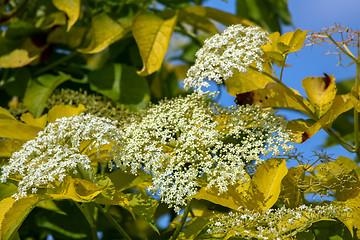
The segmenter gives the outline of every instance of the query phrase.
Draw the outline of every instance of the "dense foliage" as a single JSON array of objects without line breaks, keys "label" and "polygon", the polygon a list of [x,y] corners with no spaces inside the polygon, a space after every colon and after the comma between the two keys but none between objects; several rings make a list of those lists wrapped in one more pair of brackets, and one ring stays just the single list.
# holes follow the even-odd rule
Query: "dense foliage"
[{"label": "dense foliage", "polygon": [[[0,73],[0,158],[1,162],[0,189],[0,239],[88,239],[360,239],[360,169],[356,161],[343,156],[333,159],[324,153],[316,153],[313,159],[305,159],[291,144],[312,141],[312,136],[322,128],[330,135],[325,145],[339,144],[350,152],[360,155],[359,118],[360,32],[337,26],[312,34],[302,30],[280,34],[280,23],[291,24],[286,0],[236,0],[237,16],[203,5],[202,1],[179,0],[175,1],[91,0],[9,0],[1,2]],[[307,40],[309,45],[327,44],[343,59],[357,66],[354,80],[338,84],[332,74],[305,78],[302,82],[306,97],[286,86],[282,78],[288,55],[301,50]],[[234,96],[237,107],[223,108],[213,100],[218,93],[206,89],[211,84],[224,84],[228,93]],[[287,108],[303,113],[305,118],[286,122],[273,108]],[[178,86],[183,79],[184,90]]]}]

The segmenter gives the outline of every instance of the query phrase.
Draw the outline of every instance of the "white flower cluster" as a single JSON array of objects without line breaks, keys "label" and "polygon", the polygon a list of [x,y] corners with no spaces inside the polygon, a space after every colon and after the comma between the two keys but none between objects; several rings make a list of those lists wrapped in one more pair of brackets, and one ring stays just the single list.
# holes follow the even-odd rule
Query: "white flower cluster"
[{"label": "white flower cluster", "polygon": [[296,233],[303,231],[310,227],[312,223],[322,219],[331,219],[340,218],[345,219],[352,210],[349,208],[329,204],[327,205],[317,205],[314,207],[302,205],[294,209],[286,208],[284,207],[276,210],[270,209],[262,213],[241,209],[237,212],[232,212],[216,217],[212,219],[207,231],[209,234],[222,235],[230,234],[247,239],[274,239],[278,240],[283,239],[288,239],[296,235]]},{"label": "white flower cluster", "polygon": [[86,168],[90,168],[91,161],[87,155],[83,154],[82,149],[79,149],[81,143],[85,141],[89,141],[88,149],[95,147],[99,154],[101,147],[119,139],[121,135],[119,131],[114,125],[116,123],[108,119],[96,117],[90,114],[81,115],[58,119],[55,123],[50,123],[43,131],[39,132],[36,138],[25,143],[20,151],[14,153],[10,159],[9,164],[2,167],[1,182],[6,182],[8,178],[17,178],[20,176],[21,180],[18,184],[18,193],[13,197],[26,196],[30,188],[34,194],[38,187],[52,187],[56,181],[61,182],[66,175],[76,172],[77,166],[80,164]]},{"label": "white flower cluster", "polygon": [[185,205],[185,199],[197,193],[198,189],[197,182],[201,176],[208,182],[208,187],[216,186],[221,193],[227,191],[227,186],[241,180],[246,181],[244,177],[247,164],[253,161],[257,164],[261,163],[260,155],[267,155],[270,151],[274,155],[279,154],[281,148],[285,151],[291,150],[289,133],[285,129],[285,121],[280,116],[275,116],[273,110],[264,110],[255,106],[239,107],[231,109],[225,109],[215,104],[211,104],[209,100],[196,94],[169,100],[165,100],[156,105],[150,106],[140,123],[134,123],[125,128],[122,142],[123,146],[119,154],[115,159],[117,166],[126,169],[130,169],[133,174],[137,173],[138,169],[143,169],[153,175],[153,185],[148,189],[153,193],[158,193],[162,201],[174,207],[176,212],[180,212],[180,207]]},{"label": "white flower cluster", "polygon": [[261,46],[266,44],[268,40],[267,33],[263,31],[258,27],[245,27],[241,25],[234,25],[229,27],[221,34],[217,34],[206,40],[203,46],[196,54],[197,58],[194,65],[190,68],[184,81],[184,89],[195,88],[196,93],[203,94],[201,87],[208,87],[209,85],[208,81],[214,81],[218,84],[222,84],[227,79],[232,76],[235,70],[246,73],[251,63],[255,63],[259,71],[263,71],[263,60],[261,57],[263,53]]}]

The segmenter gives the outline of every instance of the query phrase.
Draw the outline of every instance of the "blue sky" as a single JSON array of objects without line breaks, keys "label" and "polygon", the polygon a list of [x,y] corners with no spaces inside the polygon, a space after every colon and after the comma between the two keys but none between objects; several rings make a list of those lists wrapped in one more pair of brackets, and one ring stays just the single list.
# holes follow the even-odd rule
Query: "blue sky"
[{"label": "blue sky", "polygon": [[[289,0],[288,5],[293,21],[293,26],[288,27],[283,27],[283,32],[297,29],[319,31],[323,28],[332,26],[336,23],[356,30],[360,29],[360,0]],[[337,66],[338,60],[335,55],[324,55],[328,50],[328,46],[315,46],[312,48],[306,47],[296,54],[290,54],[286,62],[292,66],[285,69],[284,74],[284,82],[289,86],[297,90],[305,97],[305,92],[301,86],[301,80],[309,76],[323,76],[323,73],[334,74],[337,82],[345,79],[354,77],[355,71],[354,67],[345,68]],[[304,152],[306,156],[311,156],[313,151],[319,151],[322,149],[321,144],[327,135],[322,129],[320,132],[304,143],[296,146],[300,152]],[[228,0],[227,3],[220,0],[210,0],[204,5],[215,7],[231,13],[235,13],[235,0]],[[348,152],[340,146],[336,147],[328,148],[325,151],[334,157],[341,156],[347,156],[353,159],[355,155]],[[220,101],[223,105],[234,105],[233,99],[235,98],[223,92]],[[303,115],[287,111],[279,111],[289,120],[303,117]]]}]

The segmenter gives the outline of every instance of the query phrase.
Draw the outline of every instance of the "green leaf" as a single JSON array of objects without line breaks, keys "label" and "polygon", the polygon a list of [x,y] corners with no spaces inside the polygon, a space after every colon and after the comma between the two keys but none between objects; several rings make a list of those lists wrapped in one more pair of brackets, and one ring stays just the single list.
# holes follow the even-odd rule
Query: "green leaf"
[{"label": "green leaf", "polygon": [[46,102],[56,87],[67,80],[71,79],[71,76],[60,72],[57,76],[49,74],[42,75],[35,79],[30,80],[26,90],[23,102],[30,112],[34,114],[35,117],[40,117],[46,105]]},{"label": "green leaf", "polygon": [[143,104],[147,104],[150,97],[150,91],[146,79],[136,74],[136,68],[125,65],[119,64],[113,64],[111,65],[107,65],[100,69],[92,72],[88,75],[90,84],[92,90],[100,93],[120,103],[125,104],[136,104],[138,105]]},{"label": "green leaf", "polygon": [[36,206],[38,202],[44,200],[44,196],[38,195],[30,195],[20,199],[16,201],[11,197],[6,198],[0,201],[0,235],[1,239],[7,239],[19,228],[26,217],[32,210]]},{"label": "green leaf", "polygon": [[336,95],[336,88],[335,79],[333,75],[326,75],[326,73],[324,77],[308,77],[302,80],[302,85],[306,92],[308,99],[315,109],[317,116],[320,117],[327,111],[328,111],[331,106]]},{"label": "green leaf", "polygon": [[288,171],[286,165],[286,161],[283,159],[269,159],[260,165],[254,174],[251,180],[251,184],[249,190],[248,197],[252,200],[248,202],[247,209],[252,210],[259,211],[263,211],[272,207],[276,202],[279,196],[281,189],[281,183]]},{"label": "green leaf", "polygon": [[178,237],[179,240],[192,240],[196,238],[203,230],[209,224],[210,220],[208,217],[196,217],[192,219],[184,226],[184,230],[180,232],[179,236]]},{"label": "green leaf", "polygon": [[136,215],[140,216],[150,225],[152,229],[160,235],[160,233],[156,226],[154,216],[156,210],[159,204],[158,201],[151,197],[147,195],[140,193],[131,193],[127,194],[130,204],[132,207]]},{"label": "green leaf", "polygon": [[39,56],[36,56],[30,57],[28,51],[24,49],[16,49],[11,52],[7,54],[0,56],[0,67],[3,68],[18,68],[27,65],[37,58]]},{"label": "green leaf", "polygon": [[129,32],[129,26],[124,26],[119,23],[111,18],[104,12],[97,15],[92,18],[91,27],[90,31],[92,35],[91,42],[86,48],[76,49],[80,52],[90,54],[99,52],[103,50],[113,43],[120,39]]},{"label": "green leaf", "polygon": [[120,169],[116,170],[111,172],[112,173],[107,173],[105,174],[112,182],[117,190],[121,190],[120,191],[135,187],[141,184],[150,184],[152,181],[152,176],[149,174],[147,174],[141,170],[138,173],[138,175],[131,174],[130,172],[125,172]]},{"label": "green leaf", "polygon": [[16,185],[12,183],[0,183],[0,200],[2,200],[6,198],[10,197],[14,194],[17,193],[18,189]]},{"label": "green leaf", "polygon": [[67,31],[68,29],[68,32],[78,19],[80,15],[80,13],[81,1],[79,0],[52,0],[52,1],[56,8],[57,8],[61,11],[65,12],[68,18],[68,24]]},{"label": "green leaf", "polygon": [[157,15],[145,12],[144,12],[137,15],[134,19],[132,23],[132,29],[133,35],[138,46],[141,57],[143,62],[143,66],[142,70],[137,72],[141,76],[146,76],[156,71],[160,68],[166,53],[170,40],[172,34],[177,21],[178,13],[177,11],[169,18],[165,20]]},{"label": "green leaf", "polygon": [[[253,91],[253,90],[265,88],[268,83],[273,81],[271,78],[257,71],[249,68],[247,73],[243,73],[238,71],[234,71],[234,73],[232,77],[228,78],[225,82],[226,87],[227,91],[230,95],[235,96],[242,93]],[[271,72],[270,68],[268,64],[264,64],[264,68],[266,72],[271,73]]]}]

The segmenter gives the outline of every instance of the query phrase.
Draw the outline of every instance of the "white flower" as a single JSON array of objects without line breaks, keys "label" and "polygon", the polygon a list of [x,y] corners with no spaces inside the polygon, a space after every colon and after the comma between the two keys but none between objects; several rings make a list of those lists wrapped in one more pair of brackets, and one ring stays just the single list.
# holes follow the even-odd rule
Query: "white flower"
[{"label": "white flower", "polygon": [[78,165],[83,165],[86,169],[90,168],[91,161],[88,156],[81,153],[80,144],[85,141],[89,141],[88,149],[90,150],[95,147],[99,154],[101,147],[119,139],[120,133],[118,129],[114,126],[115,122],[105,118],[94,117],[90,114],[82,115],[59,119],[54,123],[50,123],[43,131],[39,132],[36,138],[25,143],[20,151],[14,153],[10,159],[8,165],[2,166],[1,182],[6,182],[8,178],[21,176],[18,185],[18,193],[13,196],[16,198],[26,196],[30,188],[32,193],[36,193],[38,187],[53,187],[55,181],[62,182],[64,177],[69,174],[76,174],[76,169]]},{"label": "white flower", "polygon": [[261,57],[263,53],[261,46],[266,44],[268,40],[267,33],[263,31],[258,27],[245,27],[241,25],[234,25],[229,27],[221,34],[217,34],[206,40],[203,46],[196,54],[197,58],[194,65],[190,68],[184,81],[184,89],[194,88],[197,93],[202,94],[202,87],[208,87],[209,85],[208,81],[214,81],[218,84],[222,84],[227,79],[232,76],[235,70],[246,73],[251,63],[255,63],[259,71],[263,71],[263,60]]},{"label": "white flower", "polygon": [[[181,206],[185,205],[185,198],[195,195],[198,191],[198,180],[201,176],[208,182],[207,187],[216,187],[220,193],[227,191],[228,186],[238,181],[245,181],[246,165],[253,160],[257,165],[262,162],[261,155],[266,155],[272,151],[272,147],[275,143],[286,152],[292,148],[286,144],[290,142],[290,135],[285,129],[285,122],[282,118],[275,116],[272,110],[264,110],[255,106],[244,106],[231,109],[225,109],[215,104],[211,104],[209,100],[196,94],[184,98],[180,97],[172,100],[165,100],[156,105],[150,107],[140,123],[135,123],[124,129],[123,147],[121,153],[115,159],[116,164],[124,169],[130,169],[132,173],[136,174],[139,168],[153,175],[153,185],[148,188],[152,193],[158,193],[162,201],[174,207],[178,213]],[[273,144],[268,144],[269,139],[273,140]]]}]

